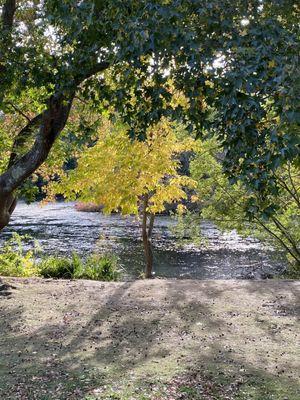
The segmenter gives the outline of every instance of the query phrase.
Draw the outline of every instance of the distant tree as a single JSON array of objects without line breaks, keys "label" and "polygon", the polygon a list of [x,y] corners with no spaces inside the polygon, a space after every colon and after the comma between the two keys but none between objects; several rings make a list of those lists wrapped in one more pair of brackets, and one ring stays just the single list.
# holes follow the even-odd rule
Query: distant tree
[{"label": "distant tree", "polygon": [[93,202],[103,206],[103,212],[108,213],[115,211],[120,212],[124,215],[139,215],[142,223],[142,236],[146,261],[145,278],[152,277],[153,261],[151,239],[155,215],[164,211],[167,204],[180,202],[187,197],[184,187],[194,188],[196,182],[189,177],[177,173],[180,166],[179,155],[183,152],[193,149],[195,142],[191,139],[180,136],[169,121],[164,119],[147,131],[145,141],[132,141],[128,135],[128,128],[119,122],[112,124],[106,120],[100,130],[97,143],[92,147],[87,149],[79,158],[77,168],[62,178],[60,183],[55,183],[49,188],[52,195],[59,193],[64,195],[68,199],[78,199],[83,202]]}]

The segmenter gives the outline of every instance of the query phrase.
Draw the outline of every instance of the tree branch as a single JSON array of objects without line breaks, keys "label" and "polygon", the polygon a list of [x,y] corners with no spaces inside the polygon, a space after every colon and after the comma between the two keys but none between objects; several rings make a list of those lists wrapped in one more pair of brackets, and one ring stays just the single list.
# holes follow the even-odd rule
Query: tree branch
[{"label": "tree branch", "polygon": [[288,173],[292,189],[291,189],[283,178],[275,174],[275,173],[273,174],[274,176],[277,180],[280,186],[288,192],[293,198],[297,204],[300,209],[300,198],[299,198],[297,189],[294,184],[293,180],[291,176],[290,171],[288,171]]},{"label": "tree branch", "polygon": [[14,110],[22,116],[29,122],[31,122],[31,120],[25,113],[12,103],[11,102],[7,102],[7,104],[11,106]]},{"label": "tree branch", "polygon": [[[58,89],[56,93],[49,98],[46,110],[32,119],[19,133],[14,143],[11,156],[7,170],[0,176],[0,197],[7,197],[23,183],[46,159],[51,149],[53,144],[57,137],[64,128],[69,116],[70,111],[76,90],[81,83],[96,73],[101,72],[108,68],[109,63],[104,62],[96,64],[86,71],[75,76],[73,80],[72,87],[65,91]],[[29,151],[17,160],[17,149],[24,144],[29,134],[37,124],[41,124],[34,143]]]},{"label": "tree branch", "polygon": [[275,238],[286,250],[298,263],[299,261],[299,259],[284,241],[275,233],[270,229],[263,223],[258,218],[254,217],[258,224],[261,226],[269,233],[271,237]]},{"label": "tree branch", "polygon": [[42,119],[42,113],[34,117],[33,119],[29,120],[29,122],[25,127],[20,130],[16,138],[15,139],[12,147],[10,159],[8,164],[8,168],[9,168],[15,163],[18,153],[18,149],[20,149],[25,143],[29,136],[32,132],[33,130]]},{"label": "tree branch", "polygon": [[97,74],[98,73],[102,72],[107,69],[110,65],[110,63],[105,61],[101,62],[100,62],[93,65],[83,73],[78,73],[74,78],[74,82],[76,86],[80,85],[83,81]]},{"label": "tree branch", "polygon": [[273,216],[272,219],[272,220],[276,226],[279,230],[290,243],[292,247],[300,259],[300,251],[298,247],[297,246],[296,242],[290,234],[286,228],[277,218]]},{"label": "tree branch", "polygon": [[294,195],[295,195],[297,199],[297,203],[300,209],[300,200],[299,191],[296,187],[291,173],[291,165],[292,164],[288,163],[288,173],[291,184],[294,190]]},{"label": "tree branch", "polygon": [[52,96],[49,100],[48,107],[41,115],[41,125],[35,141],[31,149],[17,161],[4,173],[0,176],[0,186],[3,193],[9,193],[13,191],[27,178],[44,162],[48,155],[55,140],[64,127],[67,121],[71,107],[74,95],[74,93],[67,98],[59,94]]}]

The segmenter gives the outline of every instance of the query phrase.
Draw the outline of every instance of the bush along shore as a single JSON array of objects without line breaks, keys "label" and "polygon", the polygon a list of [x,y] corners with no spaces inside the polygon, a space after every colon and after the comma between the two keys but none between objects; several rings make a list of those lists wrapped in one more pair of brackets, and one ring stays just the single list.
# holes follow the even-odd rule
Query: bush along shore
[{"label": "bush along shore", "polygon": [[39,277],[61,279],[86,279],[104,281],[115,281],[119,279],[121,274],[121,270],[118,265],[118,257],[108,254],[92,254],[86,258],[80,257],[77,253],[73,253],[71,257],[57,255],[47,256],[40,258],[41,249],[37,242],[31,250],[24,250],[24,239],[26,238],[15,233],[4,245],[0,254],[0,276],[29,277]]}]

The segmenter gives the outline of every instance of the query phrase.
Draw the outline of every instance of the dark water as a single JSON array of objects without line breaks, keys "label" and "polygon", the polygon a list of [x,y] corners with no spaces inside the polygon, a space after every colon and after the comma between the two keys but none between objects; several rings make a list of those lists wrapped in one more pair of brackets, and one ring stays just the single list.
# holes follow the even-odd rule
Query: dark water
[{"label": "dark water", "polygon": [[[45,254],[70,254],[75,251],[81,254],[86,254],[93,251],[104,252],[111,252],[118,255],[128,277],[138,276],[143,268],[143,256],[139,222],[134,218],[124,218],[118,215],[106,216],[98,213],[82,212],[76,211],[73,203],[61,203],[49,204],[42,207],[37,204],[27,205],[22,203],[17,206],[9,227],[5,229],[1,235],[1,240],[11,235],[13,231],[23,234],[29,234],[40,242]],[[156,225],[153,232],[155,270],[156,276],[169,277],[205,279],[248,278],[262,278],[270,274],[275,275],[280,273],[286,267],[283,258],[273,249],[262,246],[258,241],[251,238],[243,239],[234,232],[225,234],[220,232],[209,222],[203,222],[202,227],[202,235],[206,239],[202,245],[190,245],[180,246],[170,231],[170,227],[175,223],[170,217],[161,216],[156,219]]]}]

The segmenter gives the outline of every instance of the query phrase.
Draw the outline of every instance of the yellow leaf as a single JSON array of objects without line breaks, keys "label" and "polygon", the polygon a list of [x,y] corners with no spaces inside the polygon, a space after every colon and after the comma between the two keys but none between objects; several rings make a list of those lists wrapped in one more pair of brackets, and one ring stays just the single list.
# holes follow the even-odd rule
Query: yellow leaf
[{"label": "yellow leaf", "polygon": [[271,60],[273,61],[269,61],[268,66],[271,70],[273,68],[277,65],[276,64],[275,60]]},{"label": "yellow leaf", "polygon": [[208,80],[206,80],[205,83],[205,85],[211,88],[215,87],[214,86],[214,83]]}]

